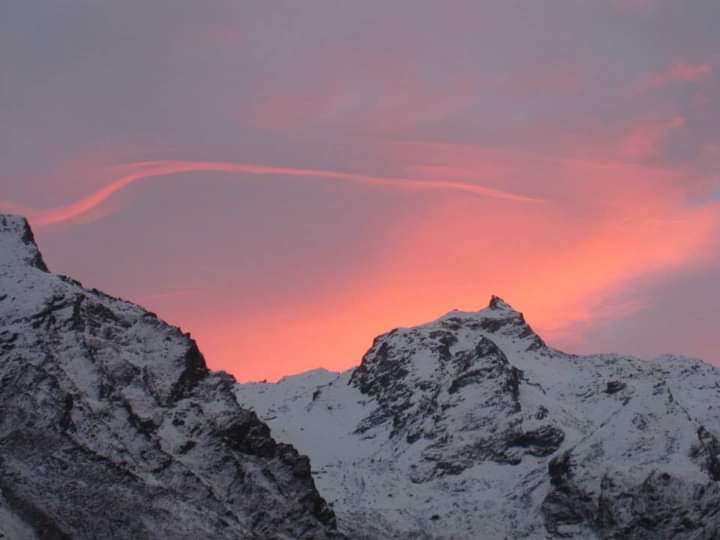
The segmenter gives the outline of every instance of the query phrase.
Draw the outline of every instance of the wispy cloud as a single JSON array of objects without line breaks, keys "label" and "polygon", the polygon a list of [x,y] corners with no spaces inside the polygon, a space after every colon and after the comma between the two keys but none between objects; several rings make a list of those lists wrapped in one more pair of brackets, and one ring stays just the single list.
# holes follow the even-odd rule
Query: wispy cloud
[{"label": "wispy cloud", "polygon": [[712,76],[714,69],[712,65],[707,63],[693,63],[681,58],[675,58],[668,66],[661,70],[648,72],[642,75],[634,84],[633,89],[636,93],[644,93],[650,91],[658,90],[673,84],[688,83],[697,83],[706,79]]},{"label": "wispy cloud", "polygon": [[[326,179],[365,184],[374,186],[412,190],[433,190],[461,192],[473,195],[523,203],[536,203],[542,200],[472,183],[448,180],[427,180],[369,175],[326,170],[293,168],[222,162],[196,161],[152,161],[139,163],[129,164],[133,172],[111,181],[101,188],[80,200],[65,206],[46,210],[34,210],[24,209],[34,226],[43,226],[59,224],[76,218],[85,214],[101,205],[116,193],[141,180],[190,172],[222,172],[253,176],[277,176],[296,177],[308,179]],[[11,211],[21,208],[11,202],[0,201],[0,211]]]},{"label": "wispy cloud", "polygon": [[661,147],[675,130],[682,128],[685,124],[685,119],[679,115],[669,120],[645,122],[631,128],[630,132],[623,137],[620,142],[620,152],[623,157],[631,159],[641,159],[651,157],[659,154]]}]

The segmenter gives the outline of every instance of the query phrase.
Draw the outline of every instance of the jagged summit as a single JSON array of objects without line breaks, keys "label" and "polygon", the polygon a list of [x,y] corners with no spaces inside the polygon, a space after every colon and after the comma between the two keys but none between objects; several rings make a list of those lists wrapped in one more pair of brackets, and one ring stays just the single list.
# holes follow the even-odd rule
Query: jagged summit
[{"label": "jagged summit", "polygon": [[516,310],[508,303],[498,296],[492,295],[487,307],[484,308],[478,311],[465,311],[457,309],[453,309],[442,317],[440,318],[443,319],[455,316],[476,317],[503,316],[510,316],[510,315],[522,317],[522,313]]},{"label": "jagged summit", "polygon": [[501,298],[499,296],[493,295],[489,303],[488,308],[493,310],[516,311],[510,305]]},{"label": "jagged summit", "polygon": [[545,343],[526,321],[524,315],[498,296],[493,295],[487,307],[478,311],[469,311],[453,310],[434,321],[417,327],[414,329],[445,329],[470,337],[479,331],[484,331],[495,336],[499,339],[509,338],[528,350],[543,350],[547,348]]},{"label": "jagged summit", "polygon": [[[10,214],[0,214],[0,237],[4,242],[9,241],[13,238],[21,239],[27,235],[33,235],[27,219],[22,216]],[[32,241],[34,244],[34,239]]]},{"label": "jagged summit", "polygon": [[621,355],[573,356],[548,348],[517,311],[497,296],[492,298],[488,307],[476,312],[453,311],[434,321],[411,328],[399,328],[377,337],[358,367],[341,374],[298,375],[275,384],[238,385],[236,392],[241,404],[254,407],[281,439],[291,441],[311,456],[320,489],[334,505],[340,527],[353,538],[447,540],[474,538],[652,539],[708,540],[720,537],[720,420],[714,405],[720,398],[720,370],[701,362],[678,358],[647,362]]},{"label": "jagged summit", "polygon": [[323,539],[337,538],[333,513],[316,490],[308,459],[288,444],[278,443],[254,413],[239,406],[234,396],[235,379],[225,373],[210,373],[196,344],[188,336],[138,306],[83,287],[71,279],[48,273],[26,220],[0,214],[0,454],[0,537],[16,540],[109,538],[113,539],[284,538]]},{"label": "jagged summit", "polygon": [[15,265],[20,264],[24,264],[47,272],[48,268],[44,262],[41,254],[35,241],[34,235],[29,224],[25,218],[20,216],[0,214],[0,255],[0,264],[7,265],[11,264]]}]

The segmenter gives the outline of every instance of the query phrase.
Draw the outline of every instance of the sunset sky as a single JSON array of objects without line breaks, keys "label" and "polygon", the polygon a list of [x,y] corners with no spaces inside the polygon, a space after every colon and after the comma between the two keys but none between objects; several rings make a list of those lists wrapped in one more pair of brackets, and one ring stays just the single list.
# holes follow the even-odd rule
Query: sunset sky
[{"label": "sunset sky", "polygon": [[720,365],[720,2],[713,0],[596,0],[190,1],[3,0],[0,9],[0,211],[27,214],[51,269],[149,308],[196,337],[212,368],[231,371],[239,380],[273,379],[320,366],[338,370],[356,365],[375,335],[392,328],[427,322],[454,308],[477,311],[496,293],[518,309],[550,344],[570,352],[625,352],[648,358],[664,353],[690,354]]}]

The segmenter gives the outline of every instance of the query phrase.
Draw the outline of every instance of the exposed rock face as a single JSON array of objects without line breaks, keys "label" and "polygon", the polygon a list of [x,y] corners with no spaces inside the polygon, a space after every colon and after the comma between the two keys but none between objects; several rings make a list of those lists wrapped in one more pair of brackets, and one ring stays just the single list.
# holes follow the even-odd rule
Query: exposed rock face
[{"label": "exposed rock face", "polygon": [[494,296],[487,309],[474,313],[454,311],[432,323],[414,328],[394,330],[376,339],[358,367],[340,375],[318,370],[270,384],[238,385],[237,396],[241,404],[254,407],[280,438],[291,442],[310,455],[319,487],[334,506],[340,527],[352,537],[378,540],[388,538],[466,539],[470,538],[681,539],[720,539],[720,391],[720,370],[696,360],[666,357],[650,362],[615,355],[573,356],[548,348],[527,324],[522,315]]},{"label": "exposed rock face", "polygon": [[0,215],[0,538],[25,539],[142,539],[146,538],[201,539],[322,539],[337,538],[333,514],[315,488],[308,460],[288,444],[277,443],[254,413],[239,406],[234,396],[235,381],[227,374],[209,372],[194,340],[140,307],[82,287],[73,280],[48,273],[24,219]]},{"label": "exposed rock face", "polygon": [[[361,434],[384,424],[392,425],[390,440],[403,439],[410,445],[421,439],[425,441],[420,460],[415,465],[411,479],[417,483],[448,474],[456,475],[486,459],[502,463],[519,463],[525,453],[551,452],[559,447],[564,437],[562,430],[549,425],[534,425],[526,432],[518,398],[522,371],[511,365],[503,351],[487,337],[480,335],[471,347],[458,346],[460,330],[472,331],[481,328],[503,329],[512,334],[529,336],[532,332],[521,318],[504,310],[499,318],[489,317],[481,321],[469,320],[460,316],[449,316],[440,321],[436,327],[394,331],[378,338],[350,378],[349,384],[375,400],[378,406],[355,430]],[[498,410],[506,411],[504,415],[497,415]],[[462,423],[455,422],[460,415]]]}]

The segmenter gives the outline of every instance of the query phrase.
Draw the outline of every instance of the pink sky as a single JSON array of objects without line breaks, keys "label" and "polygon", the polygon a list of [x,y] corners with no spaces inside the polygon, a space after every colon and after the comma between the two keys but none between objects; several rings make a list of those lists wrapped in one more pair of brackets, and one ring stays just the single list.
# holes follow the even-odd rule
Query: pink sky
[{"label": "pink sky", "polygon": [[196,336],[212,368],[229,370],[241,380],[274,378],[321,366],[338,370],[356,365],[376,334],[394,327],[422,323],[453,309],[480,310],[495,293],[516,306],[551,344],[572,352],[619,351],[649,357],[669,352],[699,356],[720,365],[717,335],[720,271],[720,108],[720,40],[712,22],[720,19],[720,4],[705,0],[683,7],[670,0],[574,2],[429,1],[367,2],[341,5],[331,1],[197,4],[193,2],[41,5],[12,0],[0,27],[0,96],[3,124],[0,134],[0,210],[27,214],[52,269],[145,306]]}]

